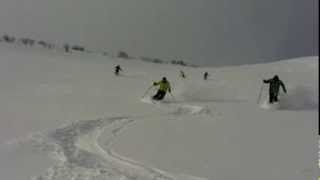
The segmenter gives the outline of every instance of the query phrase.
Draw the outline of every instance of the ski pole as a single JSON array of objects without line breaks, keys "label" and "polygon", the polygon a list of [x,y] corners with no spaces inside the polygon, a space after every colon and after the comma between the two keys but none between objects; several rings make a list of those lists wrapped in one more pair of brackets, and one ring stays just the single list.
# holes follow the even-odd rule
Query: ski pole
[{"label": "ski pole", "polygon": [[173,100],[176,101],[176,100],[172,93],[170,92],[169,92]]},{"label": "ski pole", "polygon": [[259,95],[258,96],[257,103],[259,104],[261,97],[264,85],[263,83],[260,88]]},{"label": "ski pole", "polygon": [[154,85],[151,86],[147,89],[142,97],[143,99],[145,96],[153,86]]}]

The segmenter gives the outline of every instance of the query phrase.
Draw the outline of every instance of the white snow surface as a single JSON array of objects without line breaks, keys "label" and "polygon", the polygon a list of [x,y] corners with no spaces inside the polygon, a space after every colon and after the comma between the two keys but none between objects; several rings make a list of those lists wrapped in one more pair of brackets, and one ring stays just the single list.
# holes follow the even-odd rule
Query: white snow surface
[{"label": "white snow surface", "polygon": [[[0,179],[7,180],[232,180],[305,180],[316,179],[319,175],[316,159],[317,155],[318,85],[318,57],[306,57],[272,63],[214,68],[207,67],[197,68],[148,63],[138,60],[124,60],[93,54],[77,53],[67,54],[62,52],[0,44],[0,172]],[[270,106],[267,101],[267,85],[262,85],[262,79],[270,78],[277,73],[287,86],[288,94],[280,93],[280,103]],[[161,102],[150,101],[150,96],[156,92],[155,88],[148,89],[154,81],[160,80],[165,75],[171,83],[173,91]],[[120,76],[114,76],[114,67],[117,63],[121,65],[124,71]],[[206,81],[202,80],[202,75],[206,70],[212,76]],[[188,77],[181,80],[178,72],[183,69]],[[261,86],[263,91],[259,105],[257,100]]]}]

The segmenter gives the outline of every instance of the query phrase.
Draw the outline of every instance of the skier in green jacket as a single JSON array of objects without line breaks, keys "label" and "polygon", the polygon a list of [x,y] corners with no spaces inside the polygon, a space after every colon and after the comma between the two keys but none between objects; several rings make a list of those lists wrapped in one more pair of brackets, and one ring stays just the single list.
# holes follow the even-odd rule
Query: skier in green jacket
[{"label": "skier in green jacket", "polygon": [[269,103],[271,103],[271,104],[275,102],[278,102],[278,97],[280,86],[281,86],[284,92],[287,93],[284,83],[281,81],[277,75],[276,75],[272,78],[267,80],[263,80],[264,83],[268,83],[270,84],[269,89]]},{"label": "skier in green jacket", "polygon": [[170,84],[167,80],[166,77],[163,77],[161,81],[157,82],[154,82],[153,85],[155,86],[159,85],[159,88],[157,92],[152,98],[152,99],[157,100],[162,100],[165,96],[167,91],[171,92],[171,88]]}]

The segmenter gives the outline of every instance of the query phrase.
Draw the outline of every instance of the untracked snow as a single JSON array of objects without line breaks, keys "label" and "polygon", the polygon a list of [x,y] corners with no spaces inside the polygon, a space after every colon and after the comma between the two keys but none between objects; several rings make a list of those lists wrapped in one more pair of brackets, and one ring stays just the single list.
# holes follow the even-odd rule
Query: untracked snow
[{"label": "untracked snow", "polygon": [[[0,163],[0,179],[11,180],[198,180],[277,180],[305,180],[316,179],[319,175],[316,159],[317,155],[318,85],[318,57],[307,57],[281,61],[273,63],[214,68],[197,68],[160,64],[148,63],[138,60],[126,60],[108,57],[97,54],[76,53],[68,54],[62,52],[0,44]],[[262,83],[263,79],[272,78],[276,73],[285,84],[289,93],[280,93],[280,102],[275,105],[267,104],[268,86]],[[165,100],[160,102],[154,101],[150,98],[156,91],[156,87],[148,89],[154,81],[160,80],[165,75],[172,85],[172,94],[167,94]],[[124,71],[119,77],[113,74],[114,67],[119,63]],[[205,81],[202,76],[205,71],[210,73],[209,79]],[[182,79],[179,75],[180,69],[186,73],[186,79]],[[261,98],[257,103],[260,88],[262,89]]]}]

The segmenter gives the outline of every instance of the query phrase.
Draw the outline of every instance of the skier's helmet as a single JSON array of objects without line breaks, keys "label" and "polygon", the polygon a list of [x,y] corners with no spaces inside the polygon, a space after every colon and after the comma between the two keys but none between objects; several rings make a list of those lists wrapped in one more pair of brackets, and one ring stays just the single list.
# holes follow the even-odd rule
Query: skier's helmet
[{"label": "skier's helmet", "polygon": [[163,76],[162,81],[167,81],[166,77],[164,77]]},{"label": "skier's helmet", "polygon": [[279,79],[278,75],[276,75],[272,78],[275,80],[279,80]]}]

